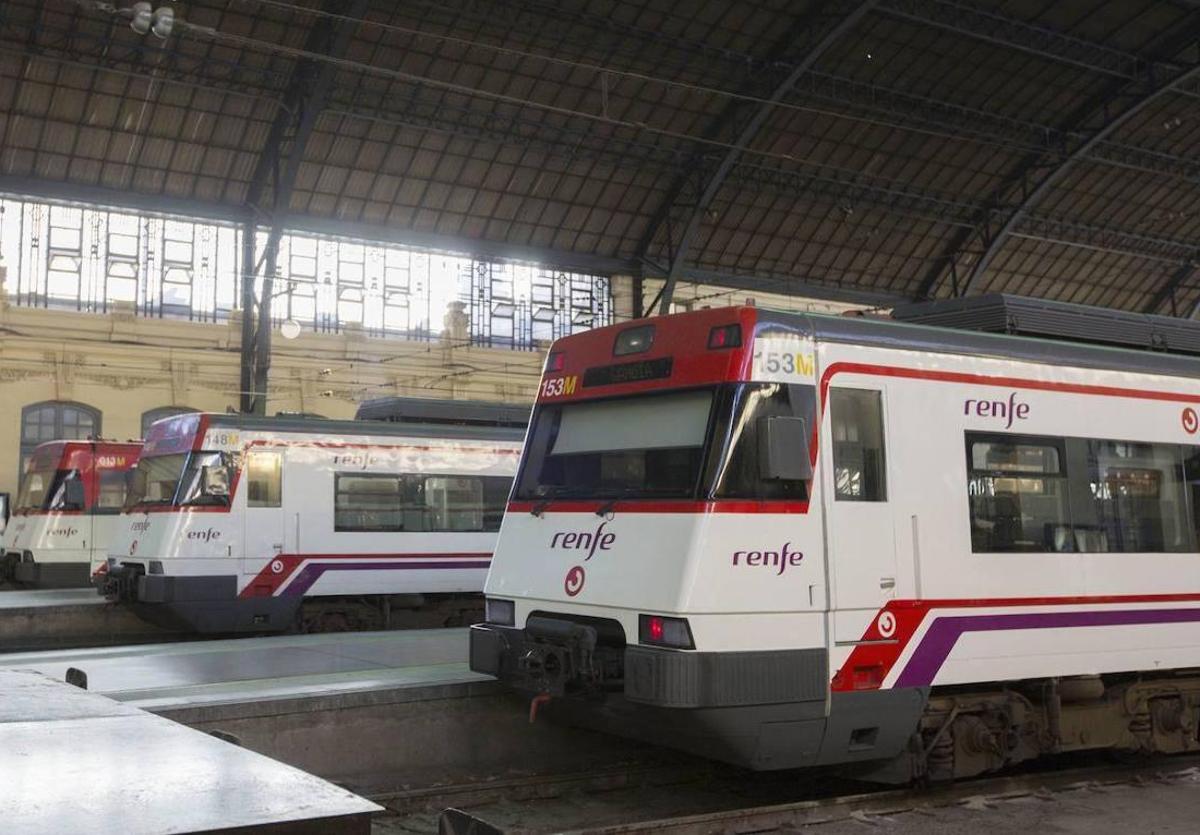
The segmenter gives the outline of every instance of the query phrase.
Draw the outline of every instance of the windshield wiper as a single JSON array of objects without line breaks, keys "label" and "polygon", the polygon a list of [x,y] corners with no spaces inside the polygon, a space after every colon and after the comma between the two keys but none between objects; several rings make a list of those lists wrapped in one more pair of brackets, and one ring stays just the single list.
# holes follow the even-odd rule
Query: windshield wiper
[{"label": "windshield wiper", "polygon": [[556,489],[551,489],[531,507],[530,514],[536,517],[540,517],[548,506],[554,501],[560,498],[578,497],[586,495],[586,491],[581,491],[580,488],[563,487]]}]

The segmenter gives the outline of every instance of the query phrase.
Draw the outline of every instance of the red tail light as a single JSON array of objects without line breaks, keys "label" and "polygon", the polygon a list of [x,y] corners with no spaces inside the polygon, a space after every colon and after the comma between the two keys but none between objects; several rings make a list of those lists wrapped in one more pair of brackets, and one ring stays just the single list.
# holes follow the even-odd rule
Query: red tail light
[{"label": "red tail light", "polygon": [[715,327],[710,331],[707,348],[712,349],[718,349],[740,347],[742,343],[741,325],[736,324]]},{"label": "red tail light", "polygon": [[657,615],[639,615],[639,642],[643,644],[680,649],[694,649],[694,644],[687,619],[661,616]]}]

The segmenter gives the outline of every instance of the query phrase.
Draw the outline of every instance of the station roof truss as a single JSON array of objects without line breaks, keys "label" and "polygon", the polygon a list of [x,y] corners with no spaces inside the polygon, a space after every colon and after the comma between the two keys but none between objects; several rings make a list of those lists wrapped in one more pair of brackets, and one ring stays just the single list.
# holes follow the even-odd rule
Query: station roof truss
[{"label": "station roof truss", "polygon": [[1200,0],[859,0],[727,2],[723,0],[199,0],[176,4],[176,28],[166,40],[132,31],[119,0],[8,0],[0,5],[0,192],[239,221],[263,217],[300,231],[394,241],[588,271],[698,281],[760,291],[883,303],[999,292],[1179,316],[1200,311]]}]

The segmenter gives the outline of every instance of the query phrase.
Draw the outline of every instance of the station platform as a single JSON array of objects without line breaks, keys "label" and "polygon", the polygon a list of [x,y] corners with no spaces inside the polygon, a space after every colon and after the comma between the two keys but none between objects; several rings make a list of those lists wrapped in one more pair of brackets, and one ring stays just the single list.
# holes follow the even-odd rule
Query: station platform
[{"label": "station platform", "polygon": [[18,589],[0,591],[0,610],[68,606],[102,605],[107,601],[94,589],[88,588],[38,590]]},{"label": "station platform", "polygon": [[552,771],[604,766],[628,758],[630,743],[614,738],[586,735],[548,722],[528,723],[528,702],[507,691],[492,678],[469,671],[467,629],[437,629],[258,637],[0,655],[0,670],[32,670],[62,681],[69,667],[82,672],[89,690],[130,708],[143,709],[192,728],[215,733],[248,748],[363,793],[392,792],[400,788],[489,779],[517,768]]},{"label": "station platform", "polygon": [[126,704],[158,712],[205,706],[241,705],[306,697],[330,697],[347,694],[490,681],[489,677],[471,672],[467,666],[467,629],[441,629],[255,637],[204,641],[20,653],[0,656],[0,669],[31,669],[62,681],[70,667],[85,673],[88,689]]},{"label": "station platform", "polygon": [[140,619],[129,610],[108,601],[94,589],[10,590],[0,591],[0,652],[13,652],[56,647],[73,647],[131,643],[165,639],[174,634]]},{"label": "station platform", "polygon": [[376,805],[312,775],[147,712],[30,672],[0,670],[0,775],[0,807],[5,835],[61,832],[118,833],[190,833],[232,830],[249,833],[335,833],[339,835],[367,835]]}]

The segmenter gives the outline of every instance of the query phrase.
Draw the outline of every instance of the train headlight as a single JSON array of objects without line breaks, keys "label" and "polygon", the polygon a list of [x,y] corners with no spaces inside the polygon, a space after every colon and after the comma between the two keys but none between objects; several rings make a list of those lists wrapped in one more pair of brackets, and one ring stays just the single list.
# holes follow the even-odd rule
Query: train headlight
[{"label": "train headlight", "polygon": [[515,626],[515,606],[513,601],[500,599],[486,598],[485,603],[485,619],[487,623],[505,626]]},{"label": "train headlight", "polygon": [[653,346],[655,327],[651,324],[626,329],[618,333],[615,339],[613,352],[614,356],[622,356],[646,352]]},{"label": "train headlight", "polygon": [[680,649],[694,649],[695,645],[686,619],[642,614],[639,618],[639,642],[643,644]]}]

